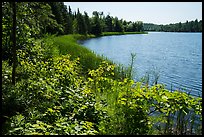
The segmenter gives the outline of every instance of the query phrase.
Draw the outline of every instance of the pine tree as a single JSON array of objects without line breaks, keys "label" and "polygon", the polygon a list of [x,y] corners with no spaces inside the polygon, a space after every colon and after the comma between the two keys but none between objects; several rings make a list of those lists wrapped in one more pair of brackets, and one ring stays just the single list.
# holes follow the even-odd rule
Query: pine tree
[{"label": "pine tree", "polygon": [[113,30],[112,18],[108,15],[107,15],[105,19],[105,31],[110,32],[114,31]]},{"label": "pine tree", "polygon": [[196,19],[194,22],[193,26],[193,30],[196,32],[198,32],[199,28],[198,20]]},{"label": "pine tree", "polygon": [[97,35],[97,36],[102,34],[102,27],[100,22],[99,15],[97,11],[95,11],[91,14],[93,14],[92,24],[91,27],[92,25],[91,30],[92,34]]},{"label": "pine tree", "polygon": [[91,32],[91,25],[89,17],[87,12],[84,12],[84,15],[85,27],[87,31],[87,34],[90,34]]},{"label": "pine tree", "polygon": [[119,18],[115,17],[115,26],[114,27],[116,32],[124,32],[124,31],[123,27],[121,23],[118,19]]},{"label": "pine tree", "polygon": [[81,34],[87,34],[86,25],[83,17],[79,10],[79,8],[78,8],[76,17],[77,21],[77,26],[78,24],[77,28],[78,26],[78,33]]}]

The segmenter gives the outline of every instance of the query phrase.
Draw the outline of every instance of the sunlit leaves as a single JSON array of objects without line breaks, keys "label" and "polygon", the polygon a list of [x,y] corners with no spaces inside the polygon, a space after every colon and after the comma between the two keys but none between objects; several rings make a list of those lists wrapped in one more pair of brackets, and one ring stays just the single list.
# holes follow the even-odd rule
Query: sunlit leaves
[{"label": "sunlit leaves", "polygon": [[[19,50],[18,51],[19,60],[20,64],[17,69],[20,76],[15,88],[11,89],[7,86],[9,77],[11,74],[11,70],[7,62],[3,61],[2,66],[3,98],[3,103],[8,102],[11,97],[13,98],[13,103],[26,108],[21,114],[14,115],[11,119],[11,128],[7,134],[19,134],[50,135],[55,134],[62,135],[107,134],[145,134],[150,133],[151,130],[156,130],[153,125],[158,124],[162,130],[161,125],[169,123],[167,117],[181,112],[181,117],[188,117],[192,122],[193,118],[189,117],[189,114],[192,113],[202,120],[201,114],[202,110],[202,98],[196,98],[179,91],[169,92],[164,86],[159,84],[151,87],[144,86],[141,82],[136,82],[128,78],[120,79],[113,79],[115,65],[111,65],[106,62],[102,62],[97,69],[90,70],[87,76],[81,75],[80,60],[79,57],[72,61],[70,55],[51,57],[45,57],[46,50],[42,47],[41,41],[35,41],[35,47],[30,48],[33,54],[33,58],[29,55],[29,51]],[[157,113],[158,119],[151,113]]]}]

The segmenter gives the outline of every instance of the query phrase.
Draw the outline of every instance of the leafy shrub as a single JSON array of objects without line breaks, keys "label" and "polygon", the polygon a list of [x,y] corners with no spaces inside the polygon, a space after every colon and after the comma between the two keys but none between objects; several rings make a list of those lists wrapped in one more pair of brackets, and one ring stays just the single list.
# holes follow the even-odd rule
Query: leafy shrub
[{"label": "leafy shrub", "polygon": [[4,119],[3,128],[3,134],[10,135],[61,135],[70,135],[74,134],[81,135],[88,134],[92,135],[97,134],[108,135],[106,134],[121,135],[125,135],[130,134],[134,135],[147,134],[201,134],[202,126],[196,123],[202,121],[201,110],[202,99],[191,96],[179,91],[169,92],[163,85],[159,84],[149,87],[148,86],[125,77],[121,79],[114,78],[115,74],[116,66],[112,65],[105,61],[101,62],[96,69],[89,69],[87,76],[83,75],[84,68],[81,65],[81,59],[77,57],[71,60],[71,55],[49,56],[46,52],[47,50],[41,41],[36,41],[35,46],[30,48],[31,53],[24,50],[18,50],[18,58],[19,64],[17,68],[17,82],[14,88],[11,84],[11,68],[6,60],[2,62],[2,110]]}]

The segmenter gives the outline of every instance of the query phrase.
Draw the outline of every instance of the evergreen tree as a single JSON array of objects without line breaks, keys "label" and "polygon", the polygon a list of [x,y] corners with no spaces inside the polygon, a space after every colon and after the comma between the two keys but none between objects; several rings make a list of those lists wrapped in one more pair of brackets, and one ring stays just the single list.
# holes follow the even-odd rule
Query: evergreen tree
[{"label": "evergreen tree", "polygon": [[58,24],[62,24],[63,23],[63,19],[62,10],[61,3],[59,2],[49,2],[47,3],[51,6],[52,14],[54,15],[54,19],[56,20]]},{"label": "evergreen tree", "polygon": [[[60,29],[63,31],[56,30],[60,33],[58,34],[69,34],[73,33],[73,27],[72,29],[73,23],[72,25],[73,21],[73,17],[70,6],[69,5],[69,9],[67,9],[67,6],[62,2],[48,2],[51,7],[52,12],[54,16],[53,17],[57,22],[58,26],[60,26]],[[55,29],[53,30],[52,28],[48,28],[51,29],[50,32],[55,31]]]},{"label": "evergreen tree", "polygon": [[200,20],[199,23],[199,32],[202,32],[202,20]]},{"label": "evergreen tree", "polygon": [[105,31],[110,32],[114,31],[113,30],[113,27],[112,20],[111,16],[107,15],[105,19]]},{"label": "evergreen tree", "polygon": [[92,21],[91,25],[92,23],[91,27],[92,25],[91,30],[92,34],[97,35],[97,36],[102,34],[102,26],[100,22],[99,15],[97,11],[95,11],[92,13],[93,15]]},{"label": "evergreen tree", "polygon": [[84,15],[85,27],[87,31],[87,34],[90,34],[91,32],[91,25],[89,17],[87,12],[84,12]]},{"label": "evergreen tree", "polygon": [[193,24],[193,30],[194,32],[198,32],[199,28],[198,20],[196,19]]},{"label": "evergreen tree", "polygon": [[78,27],[77,25],[78,29],[78,33],[81,34],[87,34],[87,31],[85,22],[83,17],[79,10],[79,9],[78,7],[77,13],[76,20],[77,18],[77,23]]},{"label": "evergreen tree", "polygon": [[72,32],[72,20],[69,14],[68,13],[66,5],[61,5],[62,9],[61,7],[61,12],[63,13],[61,13],[63,18],[63,22],[61,23],[64,27],[64,34],[71,34]]},{"label": "evergreen tree", "polygon": [[74,18],[72,26],[73,28],[73,33],[75,34],[79,32],[78,27],[78,23],[76,18]]},{"label": "evergreen tree", "polygon": [[124,30],[126,33],[127,29],[127,23],[124,19],[122,26],[123,25]]},{"label": "evergreen tree", "polygon": [[114,21],[115,19],[115,23],[114,30],[117,32],[124,32],[124,31],[123,27],[121,23],[116,16],[115,18]]},{"label": "evergreen tree", "polygon": [[177,31],[178,30],[180,33],[182,30],[182,26],[181,22],[179,22],[178,27]]},{"label": "evergreen tree", "polygon": [[98,12],[101,25],[102,31],[103,33],[105,30],[106,25],[105,22],[105,17],[103,12]]},{"label": "evergreen tree", "polygon": [[132,28],[133,33],[134,31],[138,31],[137,24],[138,23],[134,22],[133,21]]},{"label": "evergreen tree", "polygon": [[137,21],[137,30],[135,31],[140,31],[138,32],[143,31],[143,22],[141,21]]},{"label": "evergreen tree", "polygon": [[73,21],[74,17],[72,13],[71,7],[69,5],[68,10],[68,14],[71,18]]}]

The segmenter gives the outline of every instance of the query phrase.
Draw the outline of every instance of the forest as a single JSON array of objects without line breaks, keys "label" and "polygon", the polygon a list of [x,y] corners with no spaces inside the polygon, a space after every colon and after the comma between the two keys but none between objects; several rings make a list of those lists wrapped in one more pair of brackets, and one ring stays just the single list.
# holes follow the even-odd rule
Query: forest
[{"label": "forest", "polygon": [[148,84],[148,79],[145,78],[135,82],[132,78],[132,66],[135,57],[134,53],[129,67],[120,67],[104,57],[98,56],[86,48],[79,45],[77,41],[80,40],[102,36],[107,34],[130,33],[142,34],[145,29],[142,21],[127,21],[108,15],[104,16],[103,12],[93,11],[91,18],[86,12],[81,13],[79,9],[74,13],[69,5],[69,8],[62,2],[2,2],[2,112],[2,134],[5,135],[160,135],[169,134],[173,135],[194,134],[202,134],[202,98],[193,96],[181,91],[168,91],[163,84],[157,84],[157,82],[152,86]]},{"label": "forest", "polygon": [[197,19],[194,21],[188,21],[188,20],[184,23],[178,22],[180,23],[171,24],[173,23],[166,25],[159,25],[151,23],[144,23],[143,27],[144,31],[157,31],[172,32],[202,32],[202,20],[198,21]]}]

